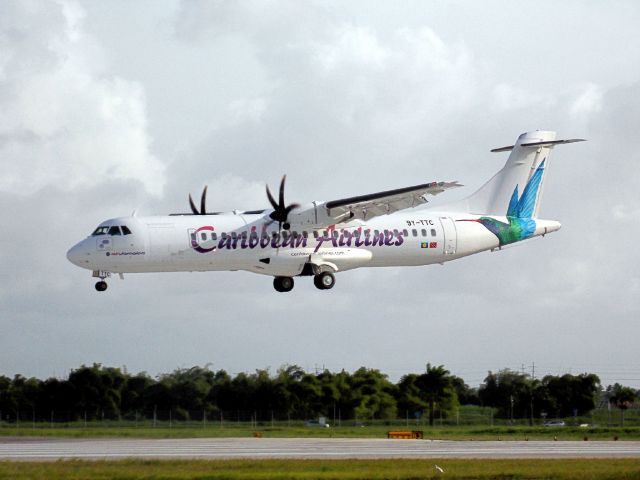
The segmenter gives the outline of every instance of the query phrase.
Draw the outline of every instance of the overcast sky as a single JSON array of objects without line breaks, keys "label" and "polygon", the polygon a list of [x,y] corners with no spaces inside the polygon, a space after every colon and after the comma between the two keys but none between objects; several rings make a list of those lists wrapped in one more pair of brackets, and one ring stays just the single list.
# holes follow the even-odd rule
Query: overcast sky
[{"label": "overcast sky", "polygon": [[[198,364],[238,372],[295,363],[309,370],[376,367],[395,380],[404,373],[423,371],[425,363],[442,364],[474,386],[482,381],[488,370],[535,368],[535,375],[591,372],[599,374],[604,384],[618,382],[639,387],[640,291],[640,151],[640,4],[636,2],[501,2],[183,1],[21,1],[0,2],[0,205],[3,219],[0,240],[0,375],[65,376],[70,369],[95,362],[155,374]],[[560,138],[586,138],[590,141],[554,150],[540,216],[563,222],[559,233],[498,253],[485,253],[441,266],[358,270],[339,274],[333,291],[320,291],[302,277],[291,294],[276,294],[270,278],[241,272],[140,274],[111,279],[108,292],[97,294],[91,274],[67,262],[66,251],[105,219],[138,211],[139,215],[188,211],[187,196],[208,184],[210,210],[265,208],[264,182],[276,185],[282,173],[288,173],[288,201],[327,200],[432,181],[459,181],[467,187],[441,195],[438,201],[451,201],[471,193],[503,165],[507,154],[489,154],[491,148],[511,144],[521,132],[536,129],[556,130]]]}]

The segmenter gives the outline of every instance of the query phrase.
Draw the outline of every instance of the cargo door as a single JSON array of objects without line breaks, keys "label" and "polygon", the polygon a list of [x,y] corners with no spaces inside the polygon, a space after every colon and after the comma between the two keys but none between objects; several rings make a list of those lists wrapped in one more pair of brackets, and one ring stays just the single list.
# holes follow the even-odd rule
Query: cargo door
[{"label": "cargo door", "polygon": [[457,245],[457,235],[455,223],[453,219],[449,217],[439,217],[443,228],[444,244],[444,255],[452,255],[456,253]]}]

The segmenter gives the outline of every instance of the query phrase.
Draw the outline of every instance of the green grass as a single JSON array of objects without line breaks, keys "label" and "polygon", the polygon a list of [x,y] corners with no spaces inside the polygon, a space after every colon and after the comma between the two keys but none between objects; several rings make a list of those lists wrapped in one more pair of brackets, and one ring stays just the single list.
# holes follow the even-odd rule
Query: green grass
[{"label": "green grass", "polygon": [[434,427],[421,426],[417,427],[375,425],[363,427],[354,427],[350,426],[326,428],[316,428],[296,426],[258,426],[254,428],[248,425],[235,425],[222,428],[218,425],[202,426],[174,426],[170,428],[166,425],[154,427],[147,426],[141,427],[116,425],[112,426],[104,426],[99,423],[90,423],[87,427],[76,425],[52,428],[45,424],[36,424],[35,428],[22,424],[19,429],[13,426],[0,426],[0,436],[23,436],[85,438],[95,437],[150,438],[239,437],[251,437],[255,431],[260,431],[265,438],[384,438],[389,430],[405,430],[418,429],[423,431],[426,439],[475,440],[582,440],[585,436],[590,440],[613,440],[616,436],[621,440],[640,440],[640,427],[592,427],[588,428],[572,427],[549,428],[543,427],[513,426],[509,427],[503,426],[490,427],[486,426]]},{"label": "green grass", "polygon": [[[27,462],[0,462],[0,479],[25,480],[38,479],[57,480],[152,479],[156,480],[255,479],[279,479],[325,479],[373,480],[380,479],[412,480],[444,478],[455,479],[501,479],[619,480],[640,478],[640,461],[632,459],[512,460],[453,460],[445,459],[411,460],[270,460],[253,461],[247,460],[204,461],[198,460],[171,461],[157,460],[87,461]],[[444,469],[444,474],[435,469],[435,464]]]}]

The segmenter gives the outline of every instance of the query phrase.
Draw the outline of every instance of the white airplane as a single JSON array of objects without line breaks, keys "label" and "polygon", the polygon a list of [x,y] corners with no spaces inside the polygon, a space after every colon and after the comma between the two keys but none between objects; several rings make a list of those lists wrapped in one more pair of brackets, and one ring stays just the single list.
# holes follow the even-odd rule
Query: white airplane
[{"label": "white airplane", "polygon": [[500,249],[506,245],[557,231],[561,226],[558,221],[537,219],[550,152],[556,145],[581,141],[583,139],[555,140],[556,132],[535,131],[521,134],[515,145],[494,149],[493,152],[511,151],[505,166],[477,191],[461,201],[434,208],[425,208],[426,198],[460,186],[457,182],[436,182],[324,202],[316,201],[302,205],[284,203],[285,176],[281,181],[278,202],[274,199],[267,185],[267,196],[272,208],[252,211],[206,212],[206,186],[198,209],[189,194],[191,213],[144,217],[132,216],[115,218],[102,222],[91,235],[71,248],[66,256],[73,264],[91,271],[98,280],[95,289],[103,292],[107,287],[105,280],[112,274],[155,272],[243,270],[274,277],[273,286],[279,292],[288,292],[294,288],[294,277],[312,276],[317,289],[330,289],[335,285],[335,273],[362,267],[415,266],[439,264],[484,251]]}]

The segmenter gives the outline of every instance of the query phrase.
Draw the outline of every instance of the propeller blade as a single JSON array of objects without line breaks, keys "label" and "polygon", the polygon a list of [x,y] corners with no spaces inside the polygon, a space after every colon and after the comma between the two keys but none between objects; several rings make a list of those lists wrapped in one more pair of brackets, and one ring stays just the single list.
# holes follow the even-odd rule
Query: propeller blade
[{"label": "propeller blade", "polygon": [[294,203],[286,207],[285,212],[285,214],[288,218],[289,213],[296,208],[300,208],[300,204]]},{"label": "propeller blade", "polygon": [[189,201],[191,209],[194,215],[196,215],[200,214],[195,205],[191,196],[191,194],[189,194]]},{"label": "propeller blade", "polygon": [[206,213],[206,197],[208,186],[205,186],[201,197],[201,204],[200,215],[205,215]]},{"label": "propeller blade", "polygon": [[279,204],[281,210],[285,209],[284,192],[285,183],[286,179],[286,173],[282,178],[281,180],[279,192]]},{"label": "propeller blade", "polygon": [[287,220],[289,213],[294,209],[299,207],[300,205],[295,203],[288,206],[285,205],[284,191],[285,189],[286,175],[283,175],[280,183],[279,192],[279,197],[277,203],[271,192],[268,185],[266,187],[266,193],[273,210],[269,215],[271,219],[279,222],[279,232],[285,225],[285,230],[288,230],[288,226],[289,224]]},{"label": "propeller blade", "polygon": [[277,211],[279,207],[271,193],[269,188],[267,184],[266,189],[267,196],[273,208],[273,209]]}]

